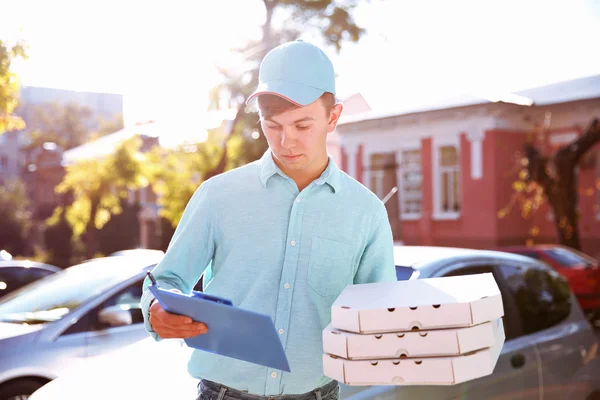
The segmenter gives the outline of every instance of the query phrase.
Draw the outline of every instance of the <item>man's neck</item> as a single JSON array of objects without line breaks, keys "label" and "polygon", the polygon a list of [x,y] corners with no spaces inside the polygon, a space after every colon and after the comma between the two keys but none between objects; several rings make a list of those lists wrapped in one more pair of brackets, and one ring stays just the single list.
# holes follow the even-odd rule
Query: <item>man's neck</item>
[{"label": "man's neck", "polygon": [[[282,166],[278,165],[281,170],[291,179],[295,182],[300,192],[314,181],[320,177],[327,167],[329,162],[329,159],[326,155],[323,161],[318,162],[316,161],[314,166],[311,165],[308,170],[294,171],[289,171],[282,168]],[[277,165],[279,163],[274,159]]]}]

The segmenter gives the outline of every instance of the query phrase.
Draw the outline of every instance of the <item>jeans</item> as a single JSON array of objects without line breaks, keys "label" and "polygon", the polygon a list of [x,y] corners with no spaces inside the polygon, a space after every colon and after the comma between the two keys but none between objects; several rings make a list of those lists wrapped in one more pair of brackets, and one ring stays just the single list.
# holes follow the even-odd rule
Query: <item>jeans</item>
[{"label": "jeans", "polygon": [[264,396],[252,394],[225,386],[218,383],[206,380],[201,380],[198,386],[198,396],[195,400],[338,400],[340,388],[337,381],[333,381],[321,387],[309,392],[302,394],[289,394],[270,396]]}]

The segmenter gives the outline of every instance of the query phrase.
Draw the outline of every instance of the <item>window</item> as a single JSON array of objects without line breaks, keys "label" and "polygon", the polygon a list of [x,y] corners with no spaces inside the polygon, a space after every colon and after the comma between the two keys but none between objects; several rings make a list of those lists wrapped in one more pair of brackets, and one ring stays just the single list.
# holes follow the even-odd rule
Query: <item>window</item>
[{"label": "window", "polygon": [[8,168],[8,156],[6,155],[0,155],[0,171],[6,171]]},{"label": "window", "polygon": [[548,249],[543,251],[555,261],[562,265],[567,267],[580,266],[591,266],[598,263],[596,260],[590,257],[583,254],[579,254],[574,251],[571,251],[564,248],[556,247],[558,248]]},{"label": "window", "polygon": [[439,149],[440,153],[440,170],[439,168],[440,180],[441,206],[440,211],[444,213],[460,212],[460,177],[459,175],[460,169],[457,149],[452,146],[443,146]]},{"label": "window", "polygon": [[399,192],[400,208],[400,214],[402,219],[415,219],[420,218],[422,203],[422,177],[421,154],[420,150],[409,150],[401,151],[400,156],[400,188]]},{"label": "window", "polygon": [[0,268],[0,297],[1,297],[22,287],[29,283],[44,277],[52,273],[52,271],[39,268],[29,268],[14,266],[16,267],[6,267]]},{"label": "window", "polygon": [[143,323],[143,317],[141,309],[142,284],[143,280],[138,280],[111,297],[89,312],[66,330],[63,335],[81,332],[95,331],[108,328],[99,322],[98,315],[101,310],[109,306],[118,305],[125,305],[129,306],[132,317],[133,324]]},{"label": "window", "polygon": [[370,180],[369,178],[370,189],[382,200],[396,184],[396,174],[395,153],[376,153],[371,155],[370,159],[369,174]]},{"label": "window", "polygon": [[460,144],[458,136],[449,136],[441,138],[433,138],[432,147],[433,193],[434,219],[458,219],[461,211],[461,181],[460,152]]},{"label": "window", "polygon": [[515,301],[524,334],[531,334],[551,327],[559,323],[569,316],[571,307],[569,286],[565,279],[556,272],[541,266],[529,266],[501,265],[500,270]]},{"label": "window", "polygon": [[[517,337],[518,327],[510,321],[514,321],[514,316],[510,314],[510,309],[507,305],[506,297],[507,297],[506,293],[502,292],[501,291],[501,295],[504,306],[505,315],[503,319],[503,324],[505,333],[506,341],[511,339]],[[452,271],[445,274],[444,276],[459,276],[475,274],[490,273],[494,273],[494,267],[489,265],[478,265],[474,266],[470,266],[456,269]]]}]

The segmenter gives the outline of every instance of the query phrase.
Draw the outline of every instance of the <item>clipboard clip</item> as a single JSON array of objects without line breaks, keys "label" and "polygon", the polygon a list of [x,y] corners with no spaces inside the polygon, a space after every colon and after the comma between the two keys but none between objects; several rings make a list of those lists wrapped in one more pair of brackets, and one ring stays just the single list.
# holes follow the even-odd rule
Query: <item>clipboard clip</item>
[{"label": "clipboard clip", "polygon": [[[232,302],[228,299],[223,298],[218,296],[212,295],[197,291],[192,290],[191,296],[197,298],[222,304],[232,306]],[[151,285],[155,287],[155,289],[159,289],[158,283],[150,271],[147,271],[147,275],[151,282]]]}]

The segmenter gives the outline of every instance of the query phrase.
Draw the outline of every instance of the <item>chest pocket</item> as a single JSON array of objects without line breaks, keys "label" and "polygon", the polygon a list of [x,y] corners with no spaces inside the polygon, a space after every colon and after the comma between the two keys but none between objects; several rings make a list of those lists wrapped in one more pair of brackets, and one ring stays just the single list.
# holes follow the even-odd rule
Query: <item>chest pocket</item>
[{"label": "chest pocket", "polygon": [[345,243],[329,239],[317,237],[312,238],[310,257],[307,275],[307,285],[317,293],[322,296],[328,296],[339,295],[342,291],[350,283],[350,278],[353,270],[352,265],[352,261],[353,253],[351,244]]}]

